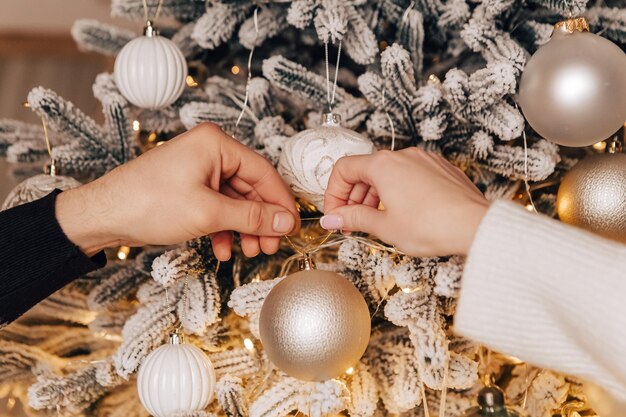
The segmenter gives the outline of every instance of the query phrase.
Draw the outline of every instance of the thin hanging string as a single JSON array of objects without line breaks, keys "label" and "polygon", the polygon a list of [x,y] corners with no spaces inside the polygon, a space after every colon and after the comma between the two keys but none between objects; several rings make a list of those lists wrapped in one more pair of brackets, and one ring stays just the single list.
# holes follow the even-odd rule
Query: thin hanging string
[{"label": "thin hanging string", "polygon": [[162,9],[163,0],[159,0],[155,14],[153,18],[154,19],[150,19],[149,16],[147,0],[143,0],[144,18],[146,22],[150,20],[154,21],[158,19]]},{"label": "thin hanging string", "polygon": [[249,97],[250,84],[252,77],[252,61],[254,53],[258,39],[259,34],[258,17],[258,12],[259,8],[257,6],[254,11],[253,18],[254,25],[255,31],[255,35],[253,45],[250,51],[247,63],[247,80],[245,90],[245,96],[241,111],[238,117],[235,125],[235,129],[237,129],[247,108]]},{"label": "thin hanging string", "polygon": [[536,213],[538,213],[532,196],[529,183],[528,162],[528,150],[527,139],[525,131],[523,131],[522,136],[523,136],[524,150],[524,179],[525,189],[529,199],[532,209]]},{"label": "thin hanging string", "polygon": [[442,383],[442,391],[440,399],[439,412],[439,417],[445,417],[446,411],[445,409],[446,405],[447,387],[447,383],[449,372],[450,356],[449,351],[446,356],[446,359]]},{"label": "thin hanging string", "polygon": [[[529,175],[528,152],[528,143],[526,134],[525,129],[525,125],[522,133],[524,149],[524,180],[525,190],[528,196],[530,204],[534,213],[538,213],[532,196],[529,181]],[[519,112],[519,108],[516,102],[515,107]]]},{"label": "thin hanging string", "polygon": [[381,106],[387,119],[390,126],[391,132],[391,145],[390,150],[393,151],[395,150],[395,127],[392,119],[389,113],[386,108],[386,87],[383,83],[381,102],[382,100]]},{"label": "thin hanging string", "polygon": [[338,76],[339,67],[342,48],[342,41],[339,41],[338,48],[337,57],[332,92],[331,94],[330,81],[329,58],[328,41],[324,42],[325,52],[326,83],[327,89],[327,101],[329,112],[332,113],[336,95]]}]

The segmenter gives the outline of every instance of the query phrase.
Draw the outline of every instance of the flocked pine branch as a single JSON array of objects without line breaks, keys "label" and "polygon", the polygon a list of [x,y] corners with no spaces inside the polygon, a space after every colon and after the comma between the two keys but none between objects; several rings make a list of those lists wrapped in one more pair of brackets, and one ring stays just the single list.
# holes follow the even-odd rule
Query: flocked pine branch
[{"label": "flocked pine branch", "polygon": [[128,30],[89,19],[81,19],[74,22],[71,31],[72,36],[81,50],[97,52],[106,55],[115,56],[121,50],[124,45],[137,36],[134,32]]}]

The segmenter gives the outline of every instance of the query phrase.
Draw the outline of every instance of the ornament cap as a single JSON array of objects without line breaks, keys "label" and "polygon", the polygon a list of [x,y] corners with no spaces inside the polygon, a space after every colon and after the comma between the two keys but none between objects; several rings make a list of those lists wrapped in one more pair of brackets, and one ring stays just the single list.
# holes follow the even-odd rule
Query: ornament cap
[{"label": "ornament cap", "polygon": [[582,17],[576,17],[574,18],[568,18],[567,20],[561,21],[555,24],[553,33],[557,32],[570,34],[574,32],[589,32],[589,24],[586,18]]},{"label": "ornament cap", "polygon": [[622,151],[622,143],[616,136],[609,141],[609,145],[606,151],[610,154],[621,153]]},{"label": "ornament cap", "polygon": [[179,333],[178,329],[177,329],[172,333],[170,334],[169,339],[169,344],[174,345],[179,345],[184,343],[184,338],[183,334]]},{"label": "ornament cap", "polygon": [[494,413],[501,410],[505,407],[505,400],[503,391],[499,387],[495,386],[488,386],[481,389],[478,394],[478,402],[480,409],[486,413]]},{"label": "ornament cap", "polygon": [[332,113],[324,113],[322,116],[322,124],[325,125],[340,125],[341,121],[341,116],[338,114],[334,113],[330,112]]},{"label": "ornament cap", "polygon": [[151,20],[147,20],[146,24],[143,31],[143,35],[147,37],[154,37],[159,35],[158,29],[157,29],[153,26],[153,22]]},{"label": "ornament cap", "polygon": [[49,162],[45,165],[43,170],[44,174],[54,177],[56,176],[58,172],[57,171],[56,160],[52,157]]},{"label": "ornament cap", "polygon": [[298,265],[299,271],[308,270],[314,270],[316,269],[316,265],[314,259],[308,254],[304,254],[303,256],[298,259]]}]

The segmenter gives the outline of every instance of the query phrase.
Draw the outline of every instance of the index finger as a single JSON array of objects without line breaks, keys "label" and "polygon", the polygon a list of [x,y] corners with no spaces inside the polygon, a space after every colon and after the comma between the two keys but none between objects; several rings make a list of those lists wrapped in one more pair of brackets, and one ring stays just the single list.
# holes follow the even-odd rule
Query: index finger
[{"label": "index finger", "polygon": [[335,164],[330,176],[324,197],[324,212],[329,212],[334,209],[348,204],[350,194],[355,185],[362,183],[373,186],[373,179],[370,175],[371,171],[370,167],[373,155],[354,155],[340,158]]}]

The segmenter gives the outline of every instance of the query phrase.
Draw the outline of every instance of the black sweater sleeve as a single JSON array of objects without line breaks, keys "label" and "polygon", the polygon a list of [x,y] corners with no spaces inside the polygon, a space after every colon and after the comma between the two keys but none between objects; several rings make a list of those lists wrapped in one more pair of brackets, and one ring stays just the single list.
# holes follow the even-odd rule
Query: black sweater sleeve
[{"label": "black sweater sleeve", "polygon": [[71,281],[86,273],[106,265],[106,257],[102,251],[90,259],[66,237],[55,217],[55,200],[60,191],[56,190],[42,199],[0,212],[0,328],[15,319],[39,302]]}]

